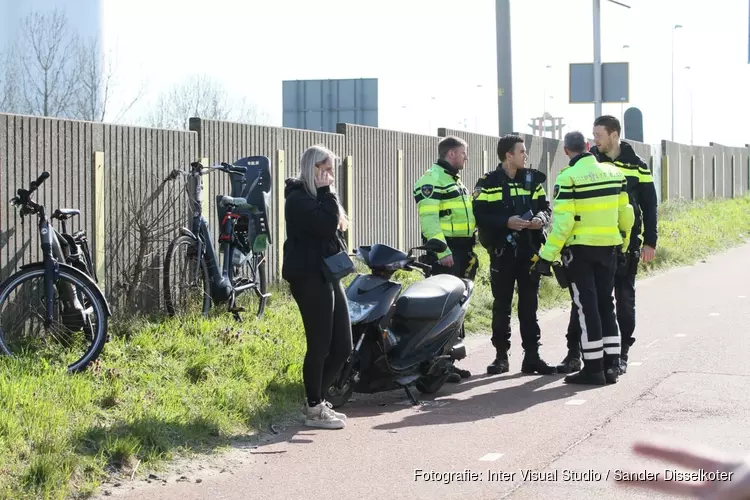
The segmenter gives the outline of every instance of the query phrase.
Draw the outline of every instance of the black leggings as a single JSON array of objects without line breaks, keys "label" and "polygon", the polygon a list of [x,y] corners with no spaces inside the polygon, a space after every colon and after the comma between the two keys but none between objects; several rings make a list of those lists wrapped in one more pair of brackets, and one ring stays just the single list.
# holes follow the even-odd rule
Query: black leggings
[{"label": "black leggings", "polygon": [[307,343],[307,348],[303,368],[303,377],[307,400],[310,406],[315,406],[325,399],[325,394],[353,349],[351,327],[346,296],[341,282],[328,283],[321,277],[315,276],[307,279],[290,281],[291,292],[299,308],[303,321]]}]

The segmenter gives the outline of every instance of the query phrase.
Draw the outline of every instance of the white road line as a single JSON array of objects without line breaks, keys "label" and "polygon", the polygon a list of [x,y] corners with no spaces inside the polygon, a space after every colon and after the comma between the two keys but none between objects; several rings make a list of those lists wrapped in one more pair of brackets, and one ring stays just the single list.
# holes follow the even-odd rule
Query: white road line
[{"label": "white road line", "polygon": [[737,297],[743,299],[747,297],[744,295],[740,295]]},{"label": "white road line", "polygon": [[481,461],[495,461],[502,457],[505,454],[499,453],[489,453],[478,459]]},{"label": "white road line", "polygon": [[685,334],[679,333],[681,334],[676,334],[675,337],[686,337],[686,334]]},{"label": "white road line", "polygon": [[585,403],[587,401],[585,400],[578,399],[574,399],[566,402],[565,405],[581,405]]},{"label": "white road line", "polygon": [[628,364],[629,368],[631,366],[638,366],[642,365],[642,362],[629,362]]},{"label": "white road line", "polygon": [[717,313],[713,312],[715,313],[710,313],[709,316],[718,316],[721,314]]},{"label": "white road line", "polygon": [[654,345],[658,342],[659,342],[659,339],[657,339],[653,341],[649,344],[645,346],[646,348],[650,347]]}]

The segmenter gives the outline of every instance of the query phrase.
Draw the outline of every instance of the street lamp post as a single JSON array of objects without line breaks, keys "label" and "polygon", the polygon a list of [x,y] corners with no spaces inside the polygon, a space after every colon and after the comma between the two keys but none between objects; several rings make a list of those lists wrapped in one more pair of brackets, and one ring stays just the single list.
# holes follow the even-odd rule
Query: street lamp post
[{"label": "street lamp post", "polygon": [[[595,119],[602,115],[602,87],[601,72],[602,68],[601,53],[601,0],[593,0],[593,34],[594,56],[593,66],[594,74],[594,97]],[[631,7],[621,1],[615,0],[606,0],[612,3],[630,9]]]},{"label": "street lamp post", "polygon": [[[622,136],[623,140],[625,137],[624,110],[624,106],[625,96],[621,97],[621,121],[620,119]],[[630,48],[630,46],[626,44],[625,43],[622,47],[622,49],[624,54],[626,50]],[[626,60],[627,59],[627,55],[625,55]]]},{"label": "street lamp post", "polygon": [[682,25],[678,24],[674,24],[672,31],[672,44],[671,67],[672,82],[671,95],[672,95],[671,102],[671,141],[674,142],[674,36],[676,29],[682,28]]},{"label": "street lamp post", "polygon": [[[693,126],[693,97],[692,78],[689,85],[690,107],[690,143],[692,147],[694,143]],[[685,69],[689,71],[691,70],[691,66],[686,66]]]},{"label": "street lamp post", "polygon": [[545,69],[543,86],[544,88],[544,95],[543,110],[542,119],[543,127],[541,133],[542,133],[542,137],[546,137],[546,131],[543,129],[546,125],[547,103],[547,88],[548,70],[553,67],[550,65],[546,65]]}]

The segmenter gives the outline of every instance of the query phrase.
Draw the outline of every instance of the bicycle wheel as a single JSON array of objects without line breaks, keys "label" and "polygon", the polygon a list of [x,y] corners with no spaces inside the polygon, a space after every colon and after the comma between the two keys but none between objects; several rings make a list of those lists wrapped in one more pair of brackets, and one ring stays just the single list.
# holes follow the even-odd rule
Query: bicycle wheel
[{"label": "bicycle wheel", "polygon": [[[207,316],[211,307],[211,300],[209,276],[207,265],[204,258],[200,258],[196,275],[196,264],[198,259],[196,241],[188,235],[181,235],[173,240],[168,247],[165,255],[163,283],[165,304],[167,311],[170,316],[190,313],[196,305],[201,304],[201,315]],[[184,254],[180,252],[184,249]]]},{"label": "bicycle wheel", "polygon": [[[46,325],[46,314],[44,276],[45,272],[42,264],[16,272],[0,286],[0,350],[5,355],[23,357],[36,346],[47,353],[46,357],[52,362],[58,361],[66,364],[68,372],[81,372],[99,356],[105,344],[108,326],[108,317],[103,296],[92,280],[79,270],[67,266],[59,268],[59,275],[54,285],[53,319],[51,325]],[[61,345],[63,349],[59,355],[54,355],[52,349]],[[35,320],[37,324],[26,324],[26,318]],[[80,346],[84,354],[74,354]],[[25,347],[21,343],[28,339],[29,345]]]}]

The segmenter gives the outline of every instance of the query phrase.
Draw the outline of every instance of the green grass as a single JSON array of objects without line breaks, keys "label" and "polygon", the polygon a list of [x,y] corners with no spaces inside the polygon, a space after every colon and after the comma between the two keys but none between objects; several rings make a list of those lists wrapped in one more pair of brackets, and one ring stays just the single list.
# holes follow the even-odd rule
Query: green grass
[{"label": "green grass", "polygon": [[[41,363],[25,363],[11,358],[0,359],[0,498],[86,498],[109,474],[127,474],[137,468],[139,475],[177,455],[210,452],[227,446],[231,440],[268,427],[269,423],[292,410],[301,409],[303,394],[301,370],[305,347],[301,318],[283,287],[278,289],[268,306],[264,320],[247,319],[238,325],[227,314],[211,320],[177,319],[153,322],[144,319],[112,322],[111,338],[100,361],[87,373],[71,376]],[[741,199],[669,204],[661,208],[659,245],[655,262],[642,267],[641,277],[675,265],[686,265],[743,242],[750,232],[750,197]],[[488,255],[480,248],[480,270],[477,278],[474,301],[467,322],[468,333],[487,333],[490,323],[492,299],[488,279]],[[544,277],[540,299],[542,309],[566,304],[569,296],[551,279]],[[395,278],[407,284],[419,278],[419,273],[400,273]]]}]

